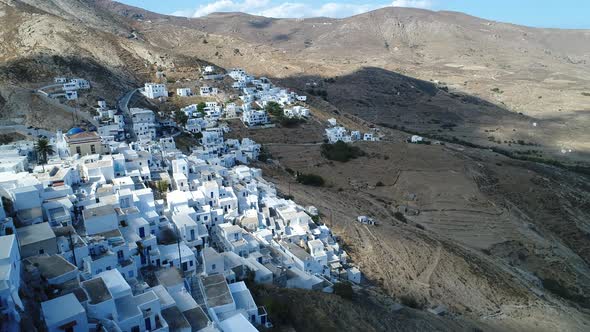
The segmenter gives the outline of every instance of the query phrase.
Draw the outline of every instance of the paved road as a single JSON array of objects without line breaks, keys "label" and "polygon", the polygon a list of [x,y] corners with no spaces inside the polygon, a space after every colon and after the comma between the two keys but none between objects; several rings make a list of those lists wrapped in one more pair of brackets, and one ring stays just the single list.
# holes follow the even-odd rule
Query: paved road
[{"label": "paved road", "polygon": [[130,101],[134,94],[141,89],[135,89],[128,92],[118,99],[117,104],[117,109],[123,113],[125,124],[125,133],[130,135],[129,140],[135,141],[137,138],[133,130],[130,111],[128,107]]},{"label": "paved road", "polygon": [[37,90],[41,90],[41,91],[52,88],[59,88],[57,87],[63,88],[63,84],[56,84],[58,83],[54,84],[47,85],[37,89]]}]

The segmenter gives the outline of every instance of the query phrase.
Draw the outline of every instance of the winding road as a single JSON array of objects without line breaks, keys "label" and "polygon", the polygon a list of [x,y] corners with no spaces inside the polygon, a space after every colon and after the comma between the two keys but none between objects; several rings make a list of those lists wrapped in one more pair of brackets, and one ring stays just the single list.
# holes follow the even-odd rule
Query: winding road
[{"label": "winding road", "polygon": [[134,141],[136,140],[136,136],[133,130],[131,115],[130,111],[128,107],[130,101],[134,94],[140,90],[139,88],[128,92],[118,99],[117,104],[117,109],[123,113],[125,124],[125,129],[126,137],[129,133],[129,139]]}]

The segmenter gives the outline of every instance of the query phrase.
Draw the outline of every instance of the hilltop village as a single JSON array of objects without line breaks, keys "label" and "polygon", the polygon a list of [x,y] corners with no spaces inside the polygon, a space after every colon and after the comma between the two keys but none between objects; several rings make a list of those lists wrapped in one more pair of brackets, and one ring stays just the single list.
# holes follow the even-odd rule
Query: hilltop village
[{"label": "hilltop village", "polygon": [[[332,292],[338,283],[361,283],[361,271],[350,263],[338,239],[322,221],[318,210],[312,206],[303,207],[279,194],[274,185],[263,178],[261,170],[248,165],[259,158],[261,146],[249,138],[225,139],[223,135],[230,130],[221,119],[238,118],[248,127],[272,126],[267,109],[269,105],[283,114],[271,114],[282,119],[299,119],[311,116],[305,97],[273,85],[267,78],[255,78],[238,68],[221,75],[213,66],[204,67],[204,78],[214,81],[227,76],[233,79],[232,89],[242,92],[237,100],[229,102],[198,102],[166,115],[144,108],[127,108],[131,95],[142,94],[149,100],[166,100],[172,93],[177,99],[226,93],[212,86],[202,86],[198,90],[183,86],[172,91],[163,83],[150,83],[123,96],[116,107],[110,109],[105,100],[99,100],[92,124],[42,136],[36,141],[17,141],[0,147],[0,303],[3,330],[12,331],[18,326],[33,326],[51,331],[254,331],[272,326],[265,308],[255,301],[248,287],[258,284]],[[40,90],[54,98],[77,99],[79,90],[92,89],[88,80],[60,78],[51,85]],[[377,140],[373,133],[348,132],[331,118],[326,141]],[[174,138],[187,134],[199,139],[187,154],[177,147]]]}]

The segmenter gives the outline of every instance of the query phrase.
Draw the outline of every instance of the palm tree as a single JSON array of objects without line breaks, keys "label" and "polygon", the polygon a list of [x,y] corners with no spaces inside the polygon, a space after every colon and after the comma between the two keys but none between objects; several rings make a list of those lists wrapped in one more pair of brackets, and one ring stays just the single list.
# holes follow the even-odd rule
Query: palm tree
[{"label": "palm tree", "polygon": [[55,153],[55,152],[54,148],[46,138],[41,138],[36,142],[35,146],[35,150],[41,157],[40,162],[43,167],[43,172],[45,172],[45,170],[44,165],[47,163],[48,159],[48,155]]}]

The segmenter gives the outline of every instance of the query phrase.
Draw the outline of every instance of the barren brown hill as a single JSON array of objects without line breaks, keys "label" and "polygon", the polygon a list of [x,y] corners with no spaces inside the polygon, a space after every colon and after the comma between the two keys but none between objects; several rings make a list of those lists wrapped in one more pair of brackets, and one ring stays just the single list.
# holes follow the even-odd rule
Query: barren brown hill
[{"label": "barren brown hill", "polygon": [[[283,193],[293,195],[298,203],[318,206],[323,220],[335,229],[354,262],[360,265],[367,281],[351,301],[333,295],[259,288],[256,300],[269,301],[271,319],[297,330],[443,330],[586,331],[590,325],[589,180],[582,175],[546,164],[552,160],[572,166],[590,161],[590,65],[590,32],[531,28],[488,21],[458,13],[389,8],[344,19],[272,19],[237,13],[216,14],[192,19],[161,15],[107,0],[0,0],[0,125],[28,124],[52,130],[72,126],[71,108],[90,109],[98,97],[105,97],[111,105],[124,92],[154,78],[157,69],[165,72],[169,81],[198,78],[201,64],[212,63],[224,68],[239,66],[309,95],[313,118],[298,127],[249,130],[234,122],[231,135],[253,137],[271,154],[272,162],[258,164]],[[384,142],[357,144],[367,155],[346,163],[328,161],[319,153],[325,121],[331,117],[354,129],[378,128],[384,135]],[[58,106],[32,93],[33,89],[52,82],[54,76],[85,77],[94,87],[75,105]],[[329,185],[318,188],[295,184],[287,169],[322,175]],[[448,317],[438,317],[424,311],[404,309],[397,311],[396,301],[426,308],[442,304],[449,309]],[[444,145],[411,145],[403,142],[413,131],[446,141]],[[375,216],[380,225],[371,228],[354,221],[357,215]],[[313,311],[307,312],[300,302],[313,304]],[[294,317],[304,317],[310,321],[292,322]],[[161,108],[179,107],[172,102]],[[517,160],[509,156],[546,163]]]},{"label": "barren brown hill", "polygon": [[[154,14],[110,1],[99,1],[100,5],[135,22],[135,27],[146,39],[180,53],[191,54],[226,67],[240,66],[256,74],[285,79],[286,84],[301,91],[327,93],[327,100],[339,108],[371,121],[400,126],[422,133],[437,134],[500,149],[520,151],[523,146],[511,142],[523,142],[537,146],[545,158],[562,160],[568,162],[589,161],[588,156],[590,138],[584,129],[589,125],[590,97],[586,96],[590,88],[590,30],[540,29],[489,21],[459,13],[400,8],[387,8],[344,19],[315,18],[309,19],[274,19],[238,13],[219,13],[200,18],[181,18]],[[455,99],[441,102],[441,98],[432,98],[434,87],[445,89],[438,95]],[[415,79],[430,83],[430,87],[422,89],[426,84],[415,85]],[[449,133],[449,126],[453,126],[455,133]],[[310,85],[321,85],[313,90]]]}]

